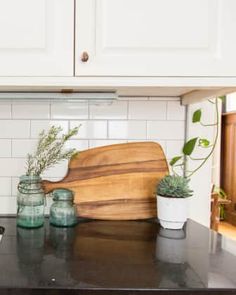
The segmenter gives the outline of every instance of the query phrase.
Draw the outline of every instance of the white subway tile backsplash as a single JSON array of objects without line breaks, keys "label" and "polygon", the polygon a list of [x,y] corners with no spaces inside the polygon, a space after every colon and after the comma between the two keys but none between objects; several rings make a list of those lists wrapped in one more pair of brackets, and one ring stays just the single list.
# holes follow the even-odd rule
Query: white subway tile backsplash
[{"label": "white subway tile backsplash", "polygon": [[70,124],[70,128],[75,128],[73,127],[81,125],[77,136],[75,136],[75,138],[84,139],[103,139],[107,138],[107,121],[96,121],[92,120],[94,121],[71,121]]},{"label": "white subway tile backsplash", "polygon": [[[62,133],[68,132],[68,128],[77,126],[82,124],[77,136],[69,141],[66,146],[68,148],[75,148],[80,151],[90,148],[113,144],[138,141],[154,141],[159,143],[162,147],[168,159],[179,153],[183,145],[185,124],[185,108],[180,105],[180,99],[177,97],[119,97],[118,101],[109,102],[101,101],[81,101],[75,102],[47,101],[21,102],[17,101],[5,102],[0,102],[0,197],[1,203],[0,210],[0,214],[16,214],[16,198],[11,196],[17,196],[17,187],[20,175],[25,174],[26,168],[26,157],[27,153],[32,153],[37,142],[38,135],[43,129],[47,130],[53,125],[62,127]],[[66,175],[68,167],[68,162],[64,161],[44,173],[43,178],[54,181],[62,179]],[[46,212],[49,212],[50,203],[50,199],[47,197],[47,207]]]},{"label": "white subway tile backsplash", "polygon": [[0,196],[6,196],[11,195],[11,178],[9,177],[3,177],[1,178],[0,179]]},{"label": "white subway tile backsplash", "polygon": [[12,157],[17,157],[26,158],[27,154],[32,153],[35,151],[36,143],[37,145],[37,140],[35,139],[13,139],[12,142]]},{"label": "white subway tile backsplash", "polygon": [[147,135],[148,139],[164,139],[168,140],[175,139],[183,140],[184,138],[184,127],[185,125],[184,121],[148,121],[147,126]]},{"label": "white subway tile backsplash", "polygon": [[69,140],[66,144],[66,148],[72,148],[77,150],[80,151],[87,149],[88,149],[89,145],[89,141],[87,140],[81,140],[75,139],[73,140]]},{"label": "white subway tile backsplash", "polygon": [[128,103],[124,101],[116,101],[106,102],[92,101],[94,102],[90,102],[89,106],[90,110],[90,119],[127,119],[128,114],[127,111],[127,107]]},{"label": "white subway tile backsplash", "polygon": [[184,143],[184,141],[182,140],[177,140],[173,141],[173,140],[171,141],[167,141],[166,144],[167,147],[166,152],[166,157],[169,159],[174,158],[172,157],[178,156],[182,154],[182,150]]},{"label": "white subway tile backsplash", "polygon": [[153,120],[165,120],[166,118],[166,113],[167,103],[162,101],[133,101],[135,102],[129,101],[129,119],[135,119],[148,120],[146,119]]},{"label": "white subway tile backsplash", "polygon": [[19,177],[12,177],[11,180],[11,186],[12,196],[17,196],[17,188],[19,181]]},{"label": "white subway tile backsplash", "polygon": [[109,140],[90,140],[89,143],[89,148],[93,148],[103,146],[115,144],[118,144],[128,142],[125,140],[113,140],[107,139]]},{"label": "white subway tile backsplash", "polygon": [[0,119],[11,119],[11,104],[5,103],[0,103]]},{"label": "white subway tile backsplash", "polygon": [[67,103],[52,103],[51,106],[51,119],[63,119],[67,120],[76,119],[88,119],[88,103],[86,100],[85,102]]},{"label": "white subway tile backsplash", "polygon": [[42,130],[47,130],[52,126],[59,126],[63,129],[62,130],[61,134],[69,132],[68,131],[68,121],[64,121],[46,120],[32,120],[31,123],[31,138],[38,138],[39,134]]},{"label": "white subway tile backsplash", "polygon": [[144,121],[109,121],[109,138],[114,139],[146,139],[146,122]]},{"label": "white subway tile backsplash", "polygon": [[11,140],[9,139],[0,139],[0,157],[11,157]]},{"label": "white subway tile backsplash", "polygon": [[28,120],[0,120],[0,138],[10,139],[13,138],[28,138],[30,134],[30,121]]},{"label": "white subway tile backsplash", "polygon": [[49,119],[50,117],[50,105],[45,103],[39,103],[35,102],[31,104],[27,103],[17,103],[12,105],[12,118],[17,119]]},{"label": "white subway tile backsplash", "polygon": [[179,103],[181,102],[179,102],[172,101],[167,103],[167,120],[185,120],[185,112],[186,108]]},{"label": "white subway tile backsplash", "polygon": [[25,159],[17,158],[0,158],[0,177],[8,177],[15,176],[15,177],[25,174],[25,170],[26,166]]}]

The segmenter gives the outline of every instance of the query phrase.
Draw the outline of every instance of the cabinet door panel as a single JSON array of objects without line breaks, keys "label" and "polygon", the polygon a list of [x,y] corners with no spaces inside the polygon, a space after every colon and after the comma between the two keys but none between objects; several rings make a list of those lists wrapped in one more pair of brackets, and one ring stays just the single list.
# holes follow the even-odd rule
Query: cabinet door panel
[{"label": "cabinet door panel", "polygon": [[[76,18],[76,75],[149,76],[236,76],[236,36],[234,32],[236,28],[236,20],[234,14],[236,10],[236,0],[230,0],[145,0],[77,0]],[[83,51],[88,52],[90,59],[86,62],[82,62],[80,56]]]},{"label": "cabinet door panel", "polygon": [[0,76],[73,76],[73,41],[74,19],[74,0],[69,0],[0,0]]}]

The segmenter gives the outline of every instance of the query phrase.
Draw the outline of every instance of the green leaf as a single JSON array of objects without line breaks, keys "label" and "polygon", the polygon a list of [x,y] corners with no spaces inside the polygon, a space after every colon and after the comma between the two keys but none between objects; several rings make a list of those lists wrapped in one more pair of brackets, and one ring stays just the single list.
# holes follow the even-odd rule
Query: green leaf
[{"label": "green leaf", "polygon": [[208,139],[202,138],[203,139],[199,139],[199,146],[206,148],[207,147],[210,145],[210,141]]},{"label": "green leaf", "polygon": [[195,147],[196,143],[198,139],[198,137],[191,139],[187,142],[185,144],[183,148],[183,151],[184,155],[189,155],[187,156],[191,155]]},{"label": "green leaf", "polygon": [[202,109],[199,109],[195,111],[192,118],[192,122],[195,123],[200,122],[202,113],[201,110]]},{"label": "green leaf", "polygon": [[172,166],[175,164],[177,163],[175,162],[177,162],[183,157],[181,156],[175,156],[177,157],[173,157],[170,162],[169,164]]}]

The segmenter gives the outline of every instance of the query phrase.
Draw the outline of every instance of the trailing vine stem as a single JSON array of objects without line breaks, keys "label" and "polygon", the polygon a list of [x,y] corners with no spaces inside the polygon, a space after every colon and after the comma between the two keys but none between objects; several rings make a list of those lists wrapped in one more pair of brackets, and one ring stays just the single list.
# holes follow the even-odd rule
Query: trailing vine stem
[{"label": "trailing vine stem", "polygon": [[[200,109],[195,111],[193,115],[193,120],[192,118],[193,123],[198,123],[205,127],[212,126],[216,126],[215,138],[212,144],[206,139],[202,139],[197,137],[191,139],[187,142],[185,144],[183,148],[183,154],[180,156],[174,157],[170,162],[171,168],[174,175],[180,176],[174,168],[179,167],[183,170],[185,178],[189,178],[199,170],[207,161],[210,158],[214,151],[216,146],[219,135],[219,115],[218,98],[217,98],[213,101],[209,100],[210,103],[215,104],[216,120],[217,121],[213,124],[203,124],[201,121],[201,111]],[[206,157],[200,157],[198,158],[192,157],[192,153],[198,140],[199,140],[199,147],[206,149],[207,148],[211,148],[210,152],[209,153]],[[189,159],[195,161],[201,161],[201,163],[193,170],[188,170],[186,169],[187,163]],[[205,140],[205,146],[203,143],[202,146],[200,141],[204,142]],[[181,159],[181,163],[177,162]]]},{"label": "trailing vine stem", "polygon": [[214,151],[218,140],[219,134],[219,113],[218,102],[218,98],[216,98],[215,101],[216,118],[216,124],[215,122],[216,129],[216,133],[215,138],[213,143],[212,148],[210,152],[204,159],[202,163],[187,176],[189,178],[201,168],[207,161],[210,158]]}]

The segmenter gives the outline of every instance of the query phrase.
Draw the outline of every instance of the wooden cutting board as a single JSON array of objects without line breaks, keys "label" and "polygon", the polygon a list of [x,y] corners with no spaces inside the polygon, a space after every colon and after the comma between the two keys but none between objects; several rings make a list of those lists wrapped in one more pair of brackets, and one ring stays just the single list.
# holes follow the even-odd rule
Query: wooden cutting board
[{"label": "wooden cutting board", "polygon": [[139,142],[133,143],[118,144],[95,148],[81,152],[70,161],[67,176],[62,180],[57,182],[43,181],[43,186],[46,194],[57,188],[67,188],[74,192],[78,215],[81,217],[106,220],[134,220],[151,218],[156,217],[156,185],[168,172],[168,165],[163,150],[159,144],[152,142]]}]

